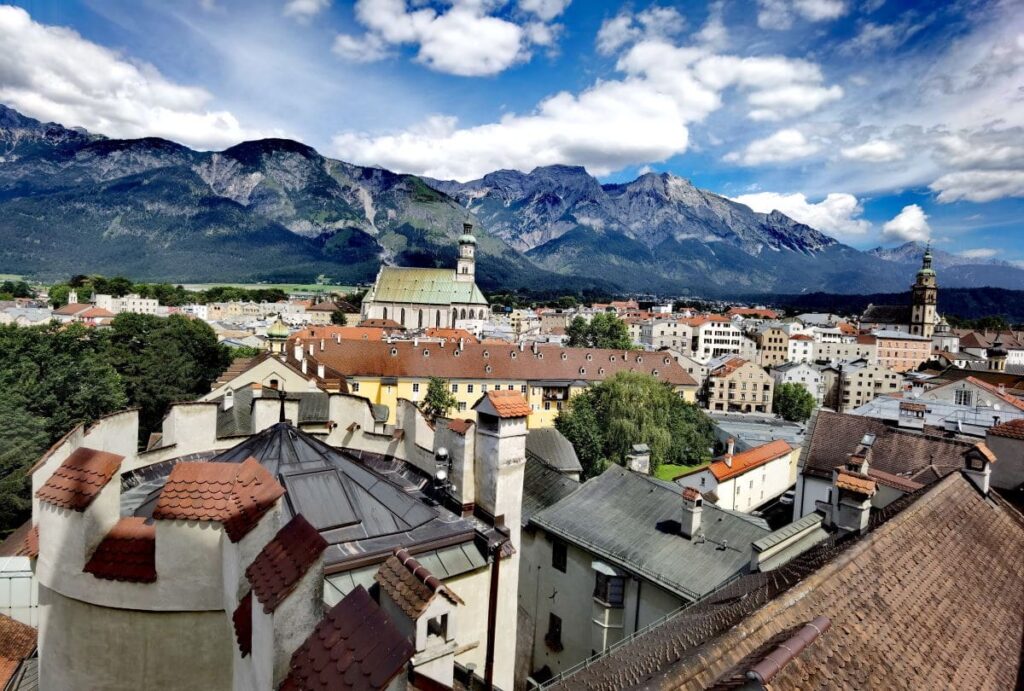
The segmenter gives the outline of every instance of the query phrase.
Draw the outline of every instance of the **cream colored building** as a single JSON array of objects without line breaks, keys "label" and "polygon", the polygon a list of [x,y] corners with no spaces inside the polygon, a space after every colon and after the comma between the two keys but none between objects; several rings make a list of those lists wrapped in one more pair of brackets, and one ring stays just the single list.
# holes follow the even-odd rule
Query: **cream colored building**
[{"label": "cream colored building", "polygon": [[707,466],[676,477],[674,481],[681,486],[693,488],[722,508],[748,513],[781,495],[796,482],[797,466],[800,451],[791,447],[785,440],[777,440],[737,453],[729,444],[724,455]]},{"label": "cream colored building", "polygon": [[707,409],[715,411],[730,411],[767,413],[771,411],[774,386],[774,380],[763,368],[754,363],[735,356],[728,356],[709,363],[710,370],[705,387],[707,391]]},{"label": "cream colored building", "polygon": [[824,395],[824,405],[839,412],[848,413],[881,395],[891,395],[903,389],[903,375],[897,371],[886,368],[878,364],[870,364],[862,360],[839,363],[822,369],[822,388]]},{"label": "cream colored building", "polygon": [[769,327],[758,332],[755,337],[758,347],[759,364],[763,367],[770,368],[790,361],[790,351],[789,347],[790,337],[785,331],[779,328]]}]

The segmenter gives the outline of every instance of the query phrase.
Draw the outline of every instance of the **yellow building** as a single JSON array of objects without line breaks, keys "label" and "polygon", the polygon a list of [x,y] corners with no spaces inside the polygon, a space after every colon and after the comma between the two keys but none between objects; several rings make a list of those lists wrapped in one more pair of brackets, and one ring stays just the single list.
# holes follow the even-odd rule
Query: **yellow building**
[{"label": "yellow building", "polygon": [[293,357],[298,354],[309,361],[307,371],[316,371],[320,364],[344,374],[349,392],[369,399],[371,403],[386,405],[390,409],[389,423],[394,423],[398,399],[419,402],[425,397],[430,376],[446,378],[458,404],[450,416],[474,418],[473,406],[484,393],[496,390],[519,391],[530,405],[529,428],[549,427],[571,397],[591,384],[601,381],[621,371],[638,371],[653,375],[669,384],[687,401],[695,401],[697,382],[669,354],[616,350],[564,348],[557,346],[536,346],[529,348],[508,344],[481,344],[455,341],[426,343],[417,341],[388,342],[318,340],[309,344],[296,340],[289,350]]},{"label": "yellow building", "polygon": [[767,413],[771,412],[774,387],[774,380],[762,367],[738,357],[732,356],[713,361],[707,381],[707,406],[710,410]]}]

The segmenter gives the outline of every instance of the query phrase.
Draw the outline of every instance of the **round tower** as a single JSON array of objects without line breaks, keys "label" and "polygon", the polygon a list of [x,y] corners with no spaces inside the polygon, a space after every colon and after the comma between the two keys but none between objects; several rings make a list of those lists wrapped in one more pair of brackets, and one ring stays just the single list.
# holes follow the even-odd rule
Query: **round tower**
[{"label": "round tower", "polygon": [[459,253],[456,271],[456,280],[462,282],[473,282],[475,279],[475,259],[476,239],[472,232],[473,228],[472,224],[468,222],[464,224],[464,232],[459,239]]},{"label": "round tower", "polygon": [[926,249],[923,259],[921,268],[917,273],[915,282],[912,288],[912,305],[910,330],[912,334],[931,338],[934,334],[936,319],[937,293],[938,288],[935,271],[932,267],[932,256],[929,245]]},{"label": "round tower", "polygon": [[279,315],[277,320],[267,328],[267,335],[268,348],[271,353],[281,355],[285,354],[286,342],[290,334],[290,329],[282,320]]},{"label": "round tower", "polygon": [[988,369],[995,372],[1005,372],[1008,353],[1002,342],[1001,336],[998,332],[990,347],[986,349],[986,354]]}]

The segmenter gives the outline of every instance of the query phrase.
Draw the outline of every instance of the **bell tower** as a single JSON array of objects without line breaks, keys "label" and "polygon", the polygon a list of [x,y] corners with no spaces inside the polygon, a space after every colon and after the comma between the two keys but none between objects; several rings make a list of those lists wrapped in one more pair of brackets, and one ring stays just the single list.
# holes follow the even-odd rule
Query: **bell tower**
[{"label": "bell tower", "polygon": [[476,239],[472,232],[473,228],[472,224],[468,222],[464,224],[464,232],[459,239],[459,253],[456,270],[456,281],[461,282],[473,282],[475,279],[475,259]]},{"label": "bell tower", "polygon": [[912,305],[910,330],[911,334],[932,338],[934,332],[936,320],[937,290],[936,274],[932,266],[932,257],[929,244],[923,257],[922,267],[917,273],[915,282],[912,288]]}]

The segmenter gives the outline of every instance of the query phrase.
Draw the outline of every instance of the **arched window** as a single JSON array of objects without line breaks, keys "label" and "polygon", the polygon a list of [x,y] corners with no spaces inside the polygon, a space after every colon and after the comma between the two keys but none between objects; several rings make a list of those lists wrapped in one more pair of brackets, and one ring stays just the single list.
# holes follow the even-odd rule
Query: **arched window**
[{"label": "arched window", "polygon": [[461,319],[465,320],[467,317],[466,309],[464,308],[462,308],[461,313]]},{"label": "arched window", "polygon": [[471,320],[475,319],[475,310],[473,309],[471,309],[469,313],[469,319]]},{"label": "arched window", "polygon": [[438,329],[439,328],[441,327],[441,312],[439,309],[436,313],[435,318],[435,325]]},{"label": "arched window", "polygon": [[406,317],[406,315],[405,308],[401,308],[400,315],[400,323],[403,327],[405,325]]},{"label": "arched window", "polygon": [[423,322],[424,322],[422,309],[418,312],[418,328],[423,328]]}]

